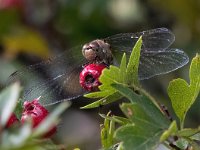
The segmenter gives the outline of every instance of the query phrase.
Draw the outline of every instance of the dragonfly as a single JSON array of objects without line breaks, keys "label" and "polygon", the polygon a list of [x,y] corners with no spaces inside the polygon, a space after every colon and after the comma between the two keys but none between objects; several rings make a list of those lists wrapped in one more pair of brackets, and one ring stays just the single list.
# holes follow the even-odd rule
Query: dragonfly
[{"label": "dragonfly", "polygon": [[175,70],[187,64],[189,60],[187,54],[183,51],[179,49],[175,48],[169,48],[171,44],[175,41],[175,36],[169,29],[165,28],[157,28],[135,33],[122,33],[118,34],[102,39],[94,40],[86,44],[75,47],[71,49],[67,50],[61,54],[53,58],[49,58],[47,61],[43,61],[37,64],[31,65],[21,69],[13,73],[9,78],[9,83],[19,80],[24,88],[23,101],[32,100],[36,98],[41,96],[40,101],[44,106],[58,103],[64,101],[77,99],[77,98],[82,96],[88,92],[81,87],[79,83],[79,75],[82,69],[84,64],[101,61],[109,65],[113,64],[117,66],[117,57],[122,56],[123,53],[130,54],[133,47],[141,35],[142,37],[142,42],[141,53],[138,72],[139,80],[143,80],[148,79],[157,75],[165,74]]}]

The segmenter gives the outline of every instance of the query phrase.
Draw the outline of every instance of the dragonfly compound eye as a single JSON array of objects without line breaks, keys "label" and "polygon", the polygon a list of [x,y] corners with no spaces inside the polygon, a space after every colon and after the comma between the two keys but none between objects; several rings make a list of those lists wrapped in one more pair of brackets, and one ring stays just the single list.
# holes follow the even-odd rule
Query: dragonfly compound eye
[{"label": "dragonfly compound eye", "polygon": [[98,87],[101,83],[99,82],[99,78],[101,74],[103,69],[107,67],[103,64],[90,64],[86,66],[85,66],[81,73],[80,72],[79,81],[82,87],[88,91],[92,91],[98,89]]},{"label": "dragonfly compound eye", "polygon": [[96,53],[96,51],[92,48],[94,47],[89,46],[91,45],[85,44],[83,47],[82,52],[83,56],[89,61],[91,61],[95,60],[96,56],[97,56]]}]

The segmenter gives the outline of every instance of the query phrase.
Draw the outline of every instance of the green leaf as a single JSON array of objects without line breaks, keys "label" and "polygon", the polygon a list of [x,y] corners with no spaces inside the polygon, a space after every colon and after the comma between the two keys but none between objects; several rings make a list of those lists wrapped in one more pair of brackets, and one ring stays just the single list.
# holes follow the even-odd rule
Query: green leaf
[{"label": "green leaf", "polygon": [[162,142],[163,142],[168,139],[168,138],[176,133],[178,129],[177,126],[176,121],[173,121],[170,125],[168,129],[161,135],[160,140]]},{"label": "green leaf", "polygon": [[120,75],[120,69],[118,67],[114,66],[111,65],[108,70],[107,68],[103,70],[102,74],[99,79],[102,84],[103,85],[99,86],[99,90],[102,91],[109,91],[109,94],[106,96],[111,95],[116,92],[110,85],[113,83],[116,83],[114,82],[119,83],[117,82],[122,83],[123,81],[123,80]]},{"label": "green leaf", "polygon": [[[116,133],[116,138],[124,142],[123,143],[124,150],[155,150],[159,143],[159,139],[163,131],[159,131],[155,132],[144,131],[144,128],[141,128],[144,126],[139,127],[139,126],[130,125],[126,125],[118,129]],[[150,134],[151,133],[153,134]]]},{"label": "green leaf", "polygon": [[123,117],[115,116],[107,116],[103,114],[99,114],[102,118],[107,119],[111,121],[111,120],[122,125],[126,125],[127,124],[132,122],[128,119]]},{"label": "green leaf", "polygon": [[104,99],[105,98],[101,99],[92,103],[89,104],[80,108],[81,109],[89,109],[99,107],[102,105]]},{"label": "green leaf", "polygon": [[19,98],[19,101],[18,99],[17,104],[14,112],[18,119],[19,118],[20,118],[23,111],[23,103],[24,103],[23,99]]},{"label": "green leaf", "polygon": [[139,60],[140,56],[140,52],[142,44],[142,36],[141,36],[136,43],[134,47],[130,56],[128,66],[127,64],[126,75],[128,85],[129,85],[133,86],[131,85],[139,86],[138,74]]},{"label": "green leaf", "polygon": [[185,150],[188,146],[189,143],[188,140],[187,140],[183,138],[179,138],[175,143],[176,146],[182,150]]},{"label": "green leaf", "polygon": [[7,88],[1,92],[0,97],[0,124],[3,126],[5,126],[7,122],[15,108],[17,104],[17,101],[19,97],[20,91],[21,90],[20,87],[19,83],[15,82],[17,83],[15,83],[11,85]]},{"label": "green leaf", "polygon": [[135,103],[131,104],[133,103],[125,103],[119,107],[121,108],[121,109],[126,116],[130,120],[131,120],[133,124],[140,126],[141,124],[141,126],[145,126],[145,129],[149,131],[154,131],[152,130],[159,128],[160,130],[160,128],[156,122],[152,121],[152,120],[149,115],[149,114],[146,113],[146,112],[139,104]]},{"label": "green leaf", "polygon": [[197,133],[190,137],[192,140],[200,141],[200,132],[198,133]]},{"label": "green leaf", "polygon": [[164,115],[161,111],[156,105],[153,101],[152,97],[151,97],[144,91],[141,90],[142,94],[141,92],[142,95],[139,95],[134,92],[129,88],[126,86],[119,84],[113,84],[112,87],[116,89],[120,94],[128,99],[133,103],[136,103],[140,105],[150,117],[152,119],[150,120],[155,122],[163,128],[168,128],[170,122]]},{"label": "green leaf", "polygon": [[47,118],[43,120],[37,128],[36,127],[33,133],[33,136],[36,137],[41,136],[39,135],[43,135],[49,131],[49,129],[53,126],[51,125],[56,125],[58,123],[58,119],[61,114],[62,113],[69,107],[69,103],[68,102],[64,102],[58,106],[57,107],[53,112],[49,114]]},{"label": "green leaf", "polygon": [[156,123],[153,121],[151,121],[151,117],[149,115],[140,105],[135,103],[133,104],[129,103],[131,104],[124,104],[120,107],[124,113],[132,122],[131,124],[128,124],[121,127],[116,130],[115,137],[119,140],[123,142],[123,146],[124,150],[153,150],[157,147],[159,143],[159,139],[161,135],[164,130]]},{"label": "green leaf", "polygon": [[107,96],[102,98],[99,100],[87,105],[83,107],[80,108],[82,109],[89,109],[99,107],[113,102],[123,97],[122,96],[122,95],[116,92],[114,94],[110,95]]},{"label": "green leaf", "polygon": [[111,94],[109,93],[112,93],[112,90],[102,90],[104,91],[100,91],[89,93],[84,95],[84,97],[89,98],[100,98],[105,97]]},{"label": "green leaf", "polygon": [[193,58],[190,68],[190,72],[189,74],[190,78],[190,82],[189,86],[188,84],[185,80],[181,79],[176,79],[170,82],[168,88],[168,94],[171,100],[173,108],[176,114],[180,120],[181,126],[182,129],[183,127],[183,126],[186,114],[197,97],[199,93],[200,89],[200,55],[197,54],[195,58]]},{"label": "green leaf", "polygon": [[200,132],[200,128],[194,128],[196,129],[189,128],[185,128],[177,132],[176,136],[177,134],[177,136],[188,137],[192,136]]},{"label": "green leaf", "polygon": [[122,83],[125,83],[126,79],[126,53],[124,53],[121,60],[120,67],[120,71],[119,75],[120,73],[120,78],[122,79]]},{"label": "green leaf", "polygon": [[[108,148],[112,146],[114,141],[113,136],[115,128],[115,122],[112,120],[110,120],[106,118],[104,121],[104,124],[102,125],[101,134],[101,139],[102,147],[104,148]],[[107,115],[108,116],[110,115],[110,111]]]}]

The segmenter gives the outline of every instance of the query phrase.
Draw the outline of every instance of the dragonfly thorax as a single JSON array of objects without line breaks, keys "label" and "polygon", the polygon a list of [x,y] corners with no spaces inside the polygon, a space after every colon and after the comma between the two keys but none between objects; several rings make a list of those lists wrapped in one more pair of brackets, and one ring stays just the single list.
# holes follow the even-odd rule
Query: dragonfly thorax
[{"label": "dragonfly thorax", "polygon": [[82,49],[83,56],[90,62],[95,63],[104,63],[108,65],[110,65],[112,62],[113,58],[112,53],[110,47],[110,45],[102,40],[97,40],[99,39],[92,41],[84,45]]}]

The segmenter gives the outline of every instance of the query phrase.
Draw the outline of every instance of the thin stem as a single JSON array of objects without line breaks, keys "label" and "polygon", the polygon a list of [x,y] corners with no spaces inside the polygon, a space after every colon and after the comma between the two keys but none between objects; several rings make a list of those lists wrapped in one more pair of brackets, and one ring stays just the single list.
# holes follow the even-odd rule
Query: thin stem
[{"label": "thin stem", "polygon": [[181,121],[180,119],[180,130],[184,129],[184,125],[185,115]]}]

